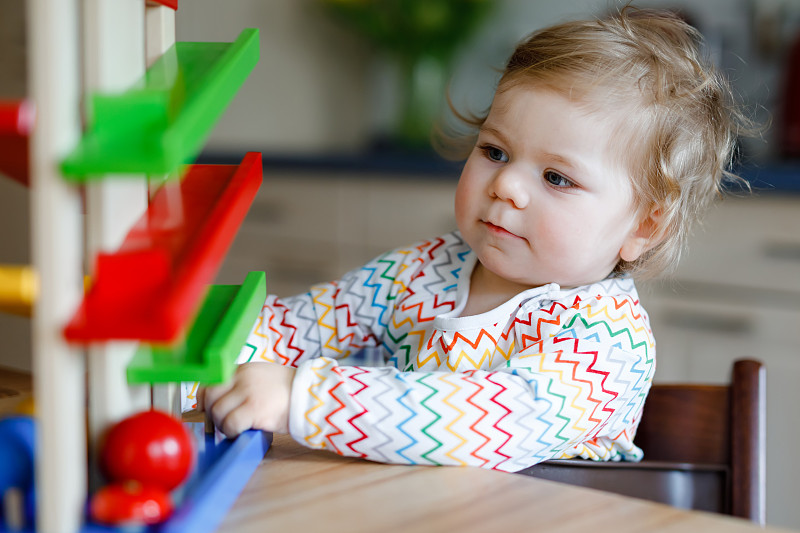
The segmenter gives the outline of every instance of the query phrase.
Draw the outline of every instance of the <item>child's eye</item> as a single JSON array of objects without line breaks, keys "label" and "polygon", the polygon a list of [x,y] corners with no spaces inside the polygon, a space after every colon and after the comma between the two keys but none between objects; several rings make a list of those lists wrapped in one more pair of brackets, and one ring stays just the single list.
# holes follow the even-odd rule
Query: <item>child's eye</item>
[{"label": "child's eye", "polygon": [[552,171],[544,171],[544,179],[552,186],[561,188],[573,187],[576,185],[568,179],[556,172]]},{"label": "child's eye", "polygon": [[487,146],[482,146],[481,149],[484,153],[487,158],[493,161],[498,162],[508,162],[508,157],[506,153],[500,149],[493,146]]}]

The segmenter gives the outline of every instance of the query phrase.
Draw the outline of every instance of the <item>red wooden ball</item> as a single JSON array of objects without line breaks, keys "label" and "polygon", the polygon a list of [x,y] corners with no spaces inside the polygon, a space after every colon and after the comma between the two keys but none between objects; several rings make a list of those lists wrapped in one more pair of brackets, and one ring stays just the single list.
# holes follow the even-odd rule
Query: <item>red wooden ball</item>
[{"label": "red wooden ball", "polygon": [[163,412],[152,410],[136,414],[117,423],[108,432],[104,440],[101,451],[101,463],[104,471],[110,480],[120,482],[135,481],[147,486],[156,486],[168,491],[180,485],[189,474],[193,463],[194,451],[191,437],[179,420]]},{"label": "red wooden ball", "polygon": [[159,487],[145,486],[135,482],[127,482],[108,485],[95,493],[91,498],[89,512],[92,520],[99,523],[112,526],[129,526],[160,523],[170,516],[173,511],[173,506],[168,492]]}]

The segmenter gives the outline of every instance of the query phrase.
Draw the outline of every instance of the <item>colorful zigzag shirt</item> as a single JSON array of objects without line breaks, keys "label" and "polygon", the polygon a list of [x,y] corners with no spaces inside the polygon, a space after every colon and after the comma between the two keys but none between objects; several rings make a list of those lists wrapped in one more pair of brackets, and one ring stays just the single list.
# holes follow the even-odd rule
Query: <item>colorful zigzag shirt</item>
[{"label": "colorful zigzag shirt", "polygon": [[[576,457],[598,460],[639,460],[643,452],[632,442],[655,369],[655,346],[646,313],[641,306],[632,279],[625,277],[609,278],[598,283],[567,290],[553,284],[526,290],[497,308],[479,315],[459,317],[468,297],[470,274],[478,259],[457,231],[417,245],[389,252],[334,282],[313,286],[308,293],[284,299],[269,296],[239,361],[266,360],[297,367],[290,405],[290,433],[295,440],[307,446],[386,463],[437,465],[470,465],[513,472],[548,459]],[[357,365],[358,354],[370,346],[380,351],[380,366]]]}]

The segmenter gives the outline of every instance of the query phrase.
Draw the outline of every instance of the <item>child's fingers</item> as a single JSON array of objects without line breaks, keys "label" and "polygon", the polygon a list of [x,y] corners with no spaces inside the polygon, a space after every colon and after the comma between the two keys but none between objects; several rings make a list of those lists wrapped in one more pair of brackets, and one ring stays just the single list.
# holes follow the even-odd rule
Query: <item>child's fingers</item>
[{"label": "child's fingers", "polygon": [[225,415],[223,420],[216,425],[224,435],[229,438],[233,438],[245,431],[252,428],[253,419],[248,410],[248,405],[244,403],[239,405]]},{"label": "child's fingers", "polygon": [[232,389],[234,384],[233,381],[225,384],[215,386],[203,387],[198,393],[198,410],[207,411],[213,408],[217,401],[225,395]]},{"label": "child's fingers", "polygon": [[[214,398],[213,403],[207,395],[207,406],[216,427],[220,429],[227,436],[231,436],[232,430],[225,427],[225,421],[231,413],[238,409],[248,399],[237,388],[226,390],[221,396]],[[215,390],[209,390],[206,394],[218,392]],[[239,421],[235,417],[232,421]]]}]

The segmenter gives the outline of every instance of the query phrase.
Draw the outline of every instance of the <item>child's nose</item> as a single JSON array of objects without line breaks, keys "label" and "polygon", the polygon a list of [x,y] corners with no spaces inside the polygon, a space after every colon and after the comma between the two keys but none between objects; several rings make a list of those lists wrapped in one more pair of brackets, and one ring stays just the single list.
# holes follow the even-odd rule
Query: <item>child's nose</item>
[{"label": "child's nose", "polygon": [[530,201],[530,193],[527,183],[529,180],[520,169],[513,167],[509,165],[498,171],[490,185],[490,195],[500,200],[510,202],[516,209],[524,209]]}]

